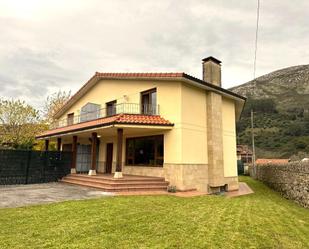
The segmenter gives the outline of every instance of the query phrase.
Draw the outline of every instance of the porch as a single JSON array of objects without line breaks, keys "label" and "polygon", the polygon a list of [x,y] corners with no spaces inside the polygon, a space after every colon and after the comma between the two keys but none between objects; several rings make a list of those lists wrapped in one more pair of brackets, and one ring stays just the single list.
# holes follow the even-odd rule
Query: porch
[{"label": "porch", "polygon": [[[49,150],[50,141],[56,142],[57,150],[62,151],[72,151],[71,174],[62,180],[69,183],[95,187],[105,189],[106,191],[129,190],[151,189],[158,190],[166,189],[167,184],[164,180],[163,176],[164,148],[164,135],[173,128],[173,124],[157,115],[144,115],[121,114],[97,119],[50,130],[38,137],[45,140],[45,151]],[[116,181],[119,179],[124,179],[124,181]],[[149,179],[147,176],[155,177]]]}]

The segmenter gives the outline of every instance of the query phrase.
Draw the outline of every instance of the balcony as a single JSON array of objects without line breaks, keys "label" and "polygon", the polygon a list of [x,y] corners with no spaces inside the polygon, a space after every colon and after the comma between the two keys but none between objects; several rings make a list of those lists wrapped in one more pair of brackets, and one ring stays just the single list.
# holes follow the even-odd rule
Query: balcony
[{"label": "balcony", "polygon": [[103,108],[93,112],[87,112],[80,115],[70,115],[66,118],[58,120],[51,125],[51,129],[54,129],[72,125],[81,123],[102,118],[109,117],[120,114],[130,114],[153,115],[159,115],[159,105],[140,104],[132,103],[119,103],[121,104],[116,104],[112,106],[108,106],[107,108]]}]

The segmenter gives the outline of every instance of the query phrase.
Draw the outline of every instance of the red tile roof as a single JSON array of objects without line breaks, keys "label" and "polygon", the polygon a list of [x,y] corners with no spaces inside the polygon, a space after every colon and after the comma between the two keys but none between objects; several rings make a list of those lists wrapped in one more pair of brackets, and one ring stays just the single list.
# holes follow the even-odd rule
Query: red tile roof
[{"label": "red tile roof", "polygon": [[124,77],[128,78],[127,77],[137,78],[142,77],[148,78],[155,77],[155,78],[160,77],[168,78],[173,77],[183,77],[185,73],[181,72],[163,73],[162,72],[156,73],[148,73],[150,72],[142,73],[112,73],[108,72],[104,73],[96,72],[96,74],[95,75],[99,77],[105,77],[103,78],[109,77],[113,78],[114,77],[120,78]]},{"label": "red tile roof", "polygon": [[72,125],[54,129],[48,130],[38,135],[36,138],[41,138],[56,135],[64,134],[70,132],[84,130],[92,128],[101,127],[109,125],[118,124],[144,125],[167,126],[174,126],[171,122],[165,119],[158,115],[151,115],[129,114],[120,114],[109,117],[101,118]]},{"label": "red tile roof", "polygon": [[289,159],[257,159],[256,162],[257,165],[273,164],[277,164],[278,165],[283,164],[287,164],[289,161]]},{"label": "red tile roof", "polygon": [[252,155],[252,152],[247,145],[237,145],[237,154],[241,155],[243,154],[247,154]]}]

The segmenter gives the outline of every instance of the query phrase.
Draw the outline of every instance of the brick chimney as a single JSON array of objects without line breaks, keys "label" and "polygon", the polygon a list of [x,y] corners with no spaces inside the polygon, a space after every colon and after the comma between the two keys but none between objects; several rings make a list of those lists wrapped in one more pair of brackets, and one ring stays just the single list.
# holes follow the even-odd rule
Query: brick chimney
[{"label": "brick chimney", "polygon": [[203,68],[203,80],[214,85],[221,87],[221,61],[211,56],[210,56],[208,57],[207,57],[202,60]]}]

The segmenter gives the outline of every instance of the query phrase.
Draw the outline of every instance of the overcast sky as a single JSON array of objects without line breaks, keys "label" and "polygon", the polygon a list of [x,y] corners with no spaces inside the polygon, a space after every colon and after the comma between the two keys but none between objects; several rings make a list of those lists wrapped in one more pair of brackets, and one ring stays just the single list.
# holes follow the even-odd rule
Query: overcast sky
[{"label": "overcast sky", "polygon": [[[105,72],[185,72],[199,78],[202,74],[201,59],[211,55],[222,61],[223,87],[227,88],[244,83],[252,79],[256,17],[256,0],[204,0],[198,1],[190,0],[129,0],[125,1],[109,0],[0,0],[0,97],[10,97],[23,99],[36,107],[41,107],[47,95],[59,89],[77,91],[96,71]],[[259,43],[258,47],[257,76],[285,67],[301,64],[309,64],[309,1],[305,0],[261,0]]]}]

